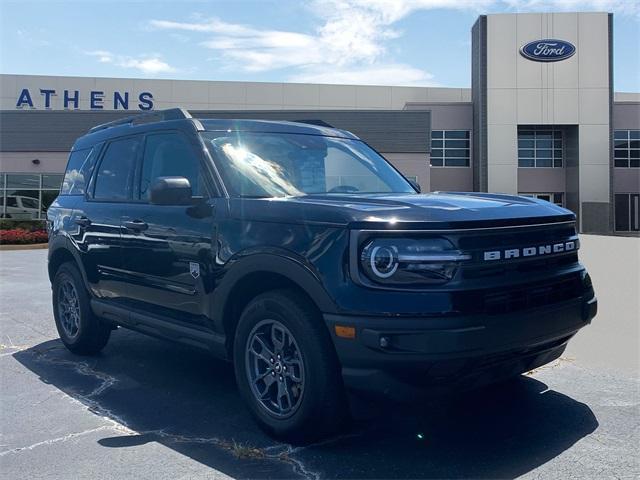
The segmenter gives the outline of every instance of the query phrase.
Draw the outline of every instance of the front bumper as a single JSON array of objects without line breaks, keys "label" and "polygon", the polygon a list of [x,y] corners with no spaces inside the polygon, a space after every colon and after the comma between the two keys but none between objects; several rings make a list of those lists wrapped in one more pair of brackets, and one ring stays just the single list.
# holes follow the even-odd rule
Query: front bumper
[{"label": "front bumper", "polygon": [[[325,314],[324,318],[330,330],[341,365],[345,385],[352,391],[382,394],[400,401],[428,392],[430,394],[453,388],[472,388],[525,372],[554,360],[562,354],[569,339],[581,328],[588,324],[597,312],[597,300],[595,296],[578,298],[558,304],[501,315],[450,316],[413,318],[399,317],[365,317]],[[335,325],[356,327],[356,337],[352,339],[336,337]]]}]

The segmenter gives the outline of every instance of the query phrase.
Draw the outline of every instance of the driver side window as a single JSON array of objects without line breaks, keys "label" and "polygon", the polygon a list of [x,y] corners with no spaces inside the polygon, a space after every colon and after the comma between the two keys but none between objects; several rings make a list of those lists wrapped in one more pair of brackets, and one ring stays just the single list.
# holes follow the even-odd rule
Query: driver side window
[{"label": "driver side window", "polygon": [[167,133],[151,134],[146,137],[141,176],[139,196],[140,200],[149,201],[149,195],[151,186],[157,177],[178,176],[187,178],[191,185],[194,196],[202,195],[205,190],[203,184],[202,172],[199,159],[190,144],[184,136],[176,132]]}]

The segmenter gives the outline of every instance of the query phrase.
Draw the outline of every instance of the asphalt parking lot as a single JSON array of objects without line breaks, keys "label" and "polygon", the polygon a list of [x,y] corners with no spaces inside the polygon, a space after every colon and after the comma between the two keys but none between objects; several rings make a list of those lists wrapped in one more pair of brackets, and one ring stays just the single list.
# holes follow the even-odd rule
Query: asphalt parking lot
[{"label": "asphalt parking lot", "polygon": [[408,409],[389,408],[347,427],[344,434],[315,445],[297,448],[272,441],[257,428],[240,400],[230,366],[201,353],[120,329],[115,332],[108,346],[99,357],[83,358],[72,356],[57,339],[51,309],[45,250],[0,252],[0,477],[5,478],[252,478],[565,478],[638,478],[640,474],[640,347],[639,343],[640,307],[640,238],[582,236],[582,258],[590,269],[601,307],[593,324],[580,332],[561,359],[510,384],[490,388],[443,402],[431,402]]}]

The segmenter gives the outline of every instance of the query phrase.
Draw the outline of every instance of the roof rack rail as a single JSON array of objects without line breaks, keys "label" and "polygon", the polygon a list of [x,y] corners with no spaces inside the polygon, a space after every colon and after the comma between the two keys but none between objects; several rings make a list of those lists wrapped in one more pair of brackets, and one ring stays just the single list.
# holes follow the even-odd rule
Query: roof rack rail
[{"label": "roof rack rail", "polygon": [[162,121],[184,119],[191,119],[192,117],[188,111],[182,108],[171,108],[173,109],[160,110],[139,114],[133,115],[109,122],[95,126],[88,131],[92,133],[113,127],[127,124],[132,125],[142,123],[150,123]]}]

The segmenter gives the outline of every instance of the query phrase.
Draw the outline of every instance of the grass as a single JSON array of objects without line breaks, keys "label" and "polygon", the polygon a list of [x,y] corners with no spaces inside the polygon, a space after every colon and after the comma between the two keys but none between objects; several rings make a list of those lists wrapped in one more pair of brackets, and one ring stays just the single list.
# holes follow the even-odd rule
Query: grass
[{"label": "grass", "polygon": [[251,446],[245,443],[236,442],[235,440],[230,441],[232,442],[227,442],[223,447],[229,450],[236,458],[241,459],[264,459],[266,456],[265,452],[261,449],[256,447]]}]

